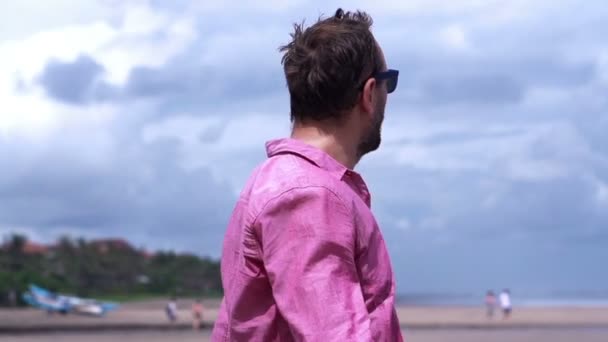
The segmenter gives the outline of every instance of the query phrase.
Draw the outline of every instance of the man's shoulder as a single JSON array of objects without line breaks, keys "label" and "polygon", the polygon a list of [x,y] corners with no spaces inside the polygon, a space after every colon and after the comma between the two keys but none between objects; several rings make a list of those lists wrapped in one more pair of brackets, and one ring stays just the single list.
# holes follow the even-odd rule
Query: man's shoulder
[{"label": "man's shoulder", "polygon": [[301,192],[307,189],[311,191],[315,190],[322,193],[333,194],[338,197],[342,197],[342,188],[344,185],[336,177],[302,157],[290,154],[280,154],[267,159],[256,167],[250,176],[243,194],[249,203],[265,204],[272,200],[289,193],[296,193]]},{"label": "man's shoulder", "polygon": [[341,183],[338,179],[325,170],[319,167],[312,162],[300,156],[292,154],[281,154],[269,158],[262,163],[257,169],[256,181],[255,185],[260,189],[268,190],[269,189],[280,192],[306,187],[325,187],[334,190]]}]

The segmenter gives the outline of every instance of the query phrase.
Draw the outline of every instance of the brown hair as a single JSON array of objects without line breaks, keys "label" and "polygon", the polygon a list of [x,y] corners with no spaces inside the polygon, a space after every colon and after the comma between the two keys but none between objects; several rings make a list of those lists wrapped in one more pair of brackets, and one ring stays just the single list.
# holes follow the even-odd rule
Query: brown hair
[{"label": "brown hair", "polygon": [[322,20],[321,18],[313,25],[306,29],[303,28],[304,24],[294,24],[295,32],[291,34],[292,41],[279,48],[284,54],[282,62],[290,95],[291,111],[291,120],[305,121],[312,120],[339,119],[344,111],[351,109],[356,103],[362,81],[382,68],[379,49],[370,29],[373,22],[370,16],[364,12],[358,11],[351,13],[338,9],[333,17]]}]

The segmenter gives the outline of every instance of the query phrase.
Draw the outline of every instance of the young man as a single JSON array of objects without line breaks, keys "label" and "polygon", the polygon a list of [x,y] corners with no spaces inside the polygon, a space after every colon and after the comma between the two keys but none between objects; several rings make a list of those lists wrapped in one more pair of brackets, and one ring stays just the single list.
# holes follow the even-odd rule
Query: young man
[{"label": "young man", "polygon": [[503,311],[503,319],[507,319],[510,317],[512,310],[511,302],[510,293],[509,289],[504,289],[499,296],[500,304]]},{"label": "young man", "polygon": [[387,68],[383,53],[370,30],[372,19],[364,12],[346,13],[339,9],[334,16],[318,22],[306,29],[296,24],[291,42],[282,48],[284,70],[290,95],[293,130],[290,138],[274,140],[266,144],[268,159],[256,168],[245,187],[231,217],[225,237],[222,259],[222,278],[225,294],[212,336],[212,341],[403,341],[395,309],[395,284],[392,268],[382,235],[371,211],[371,197],[362,177],[353,170],[362,156],[377,149],[381,141],[381,127],[387,95],[396,89],[398,72]]}]

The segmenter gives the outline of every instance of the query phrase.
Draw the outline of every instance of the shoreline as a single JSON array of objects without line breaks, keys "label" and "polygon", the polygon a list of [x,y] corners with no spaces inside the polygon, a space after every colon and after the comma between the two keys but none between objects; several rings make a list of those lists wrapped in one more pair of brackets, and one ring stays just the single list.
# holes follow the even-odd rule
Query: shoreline
[{"label": "shoreline", "polygon": [[[489,341],[498,342],[536,342],[541,341],[564,342],[604,342],[608,340],[608,331],[558,330],[497,330],[493,331],[487,330],[417,330],[401,330],[405,339],[410,342],[485,342]],[[127,340],[131,342],[163,342],[170,341],[193,342],[211,342],[211,334],[210,330],[197,331],[175,330],[164,330],[162,331],[120,332],[86,332],[80,333],[60,332],[44,334],[10,335],[2,336],[2,340],[8,342],[46,342],[52,340],[60,340],[66,342],[79,342],[83,341],[100,342],[114,342],[118,340]]]},{"label": "shoreline", "polygon": [[[0,328],[0,336],[17,336],[47,334],[65,334],[92,333],[109,334],[123,332],[168,332],[193,331],[191,324],[167,325],[138,325],[118,324],[116,325],[106,325],[74,326],[70,325],[60,326],[42,326],[16,327],[10,328],[4,327]],[[406,331],[422,332],[427,331],[469,331],[490,332],[527,331],[595,331],[608,333],[608,323],[606,324],[573,324],[569,325],[565,324],[557,325],[520,324],[506,325],[501,326],[497,325],[470,325],[418,324],[412,325],[400,324],[401,330]],[[213,325],[201,327],[200,332],[212,332]]]},{"label": "shoreline", "polygon": [[[405,306],[401,305],[396,307],[402,331],[497,331],[551,330],[555,331],[596,330],[608,334],[608,306],[594,307],[515,307],[512,318],[503,320],[498,309],[492,319],[485,317],[485,308],[478,306]],[[0,309],[0,336],[52,333],[91,333],[181,331],[192,330],[190,309],[191,299],[178,300],[178,321],[172,324],[167,319],[163,310],[164,300],[135,302],[122,305],[117,311],[108,313],[105,317],[95,317],[72,315],[48,315],[43,311],[29,308],[17,309]],[[212,328],[218,312],[218,301],[210,300],[204,303],[206,308],[202,326],[208,333]]]}]

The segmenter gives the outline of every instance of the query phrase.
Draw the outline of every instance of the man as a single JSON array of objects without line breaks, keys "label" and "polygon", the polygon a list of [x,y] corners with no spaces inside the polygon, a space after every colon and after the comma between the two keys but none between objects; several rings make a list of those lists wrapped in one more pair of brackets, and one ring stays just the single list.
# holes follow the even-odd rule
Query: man
[{"label": "man", "polygon": [[487,318],[492,318],[494,315],[494,311],[496,303],[496,297],[493,291],[492,290],[488,290],[486,294],[485,300],[486,310],[486,314]]},{"label": "man", "polygon": [[177,319],[177,306],[175,297],[171,297],[165,308],[165,311],[169,320],[171,323],[175,323]]},{"label": "man", "polygon": [[504,289],[501,293],[499,297],[500,302],[503,313],[503,319],[507,319],[510,317],[512,309],[511,304],[510,292],[509,289]]},{"label": "man", "polygon": [[222,278],[225,294],[212,336],[212,341],[403,341],[394,307],[395,285],[392,269],[384,241],[370,208],[371,198],[363,179],[353,169],[362,156],[377,149],[381,141],[381,127],[387,95],[396,89],[398,72],[387,68],[383,53],[370,30],[372,19],[364,12],[346,13],[339,9],[334,16],[317,22],[307,29],[297,24],[291,42],[281,48],[284,53],[282,61],[290,95],[293,130],[290,138],[275,140],[266,143],[268,159],[256,168],[245,187],[231,217],[225,237],[222,258]]},{"label": "man", "polygon": [[192,306],[192,316],[193,322],[192,320],[193,329],[196,330],[200,330],[203,317],[203,313],[204,307],[200,298],[195,301]]}]

